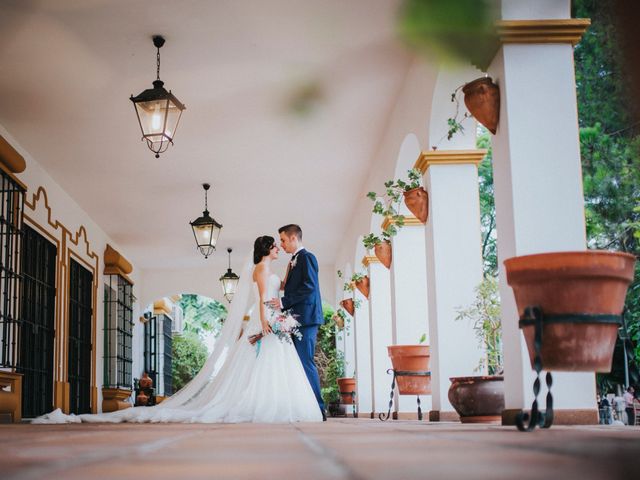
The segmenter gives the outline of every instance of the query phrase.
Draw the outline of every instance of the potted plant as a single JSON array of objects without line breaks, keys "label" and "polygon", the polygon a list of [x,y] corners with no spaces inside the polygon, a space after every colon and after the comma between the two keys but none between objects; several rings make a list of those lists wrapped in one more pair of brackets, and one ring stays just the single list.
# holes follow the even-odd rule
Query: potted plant
[{"label": "potted plant", "polygon": [[476,298],[470,307],[458,310],[457,320],[471,320],[477,338],[485,353],[484,357],[480,361],[476,371],[482,370],[488,374],[481,376],[452,377],[448,395],[449,400],[463,423],[500,423],[502,411],[504,410],[504,379],[502,375],[503,367],[500,309],[500,303],[497,280],[492,277],[486,277],[476,289]]},{"label": "potted plant", "polygon": [[345,377],[339,378],[337,380],[341,401],[342,404],[353,404],[355,401],[356,383],[356,379],[353,377]]},{"label": "potted plant", "polygon": [[[456,88],[451,95],[451,102],[455,102],[455,112],[453,116],[447,119],[448,129],[446,136],[449,141],[457,132],[464,132],[464,128],[462,124],[467,118],[473,117],[480,123],[486,127],[492,134],[496,134],[499,121],[500,99],[499,87],[493,82],[491,77],[481,77]],[[464,102],[468,112],[465,112],[460,119],[460,104],[458,95],[461,90],[464,95]]]},{"label": "potted plant", "polygon": [[343,309],[339,308],[333,315],[332,318],[339,330],[342,330],[345,326],[345,322],[347,321],[347,317],[346,313]]},{"label": "potted plant", "polygon": [[[363,238],[363,245],[368,250],[373,250],[375,255],[386,268],[390,268],[392,260],[392,249],[390,239],[397,231],[392,224],[379,236],[372,233],[370,233]],[[390,229],[392,229],[396,232],[392,234]]]},{"label": "potted plant", "polygon": [[351,278],[352,281],[361,293],[367,298],[369,297],[370,289],[370,281],[368,275],[360,273],[354,273]]},{"label": "potted plant", "polygon": [[[422,344],[426,341],[426,334],[423,334],[417,345],[392,345],[387,347],[389,356],[391,360],[393,368],[396,372],[428,372],[430,361],[430,347]],[[431,379],[430,375],[418,376],[401,376],[396,377],[398,390],[399,394],[408,395],[422,395],[431,393]]]},{"label": "potted plant", "polygon": [[[621,316],[628,287],[634,276],[635,256],[626,253],[592,250],[587,251],[546,253],[514,257],[505,261],[507,281],[513,290],[520,318],[525,319],[527,307],[536,307],[542,312],[544,325],[540,355],[544,370],[606,372],[611,370],[613,351],[618,333],[619,324],[616,320]],[[533,369],[535,353],[534,342],[535,326],[529,322],[521,325]],[[549,317],[562,318],[562,321],[551,321]]]}]

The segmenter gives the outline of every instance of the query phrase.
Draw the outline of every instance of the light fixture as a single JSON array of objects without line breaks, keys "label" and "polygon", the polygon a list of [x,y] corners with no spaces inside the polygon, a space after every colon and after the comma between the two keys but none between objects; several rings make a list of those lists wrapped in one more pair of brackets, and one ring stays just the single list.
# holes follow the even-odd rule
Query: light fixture
[{"label": "light fixture", "polygon": [[226,248],[229,255],[229,267],[226,273],[219,279],[222,285],[223,293],[228,302],[231,303],[233,297],[236,292],[237,287],[240,279],[239,276],[234,273],[231,268],[230,259],[232,248]]},{"label": "light fixture", "polygon": [[209,214],[207,202],[207,192],[211,186],[206,182],[203,186],[205,193],[205,209],[202,216],[190,223],[194,234],[198,249],[206,258],[214,252],[216,244],[222,225],[215,221]]},{"label": "light fixture", "polygon": [[169,144],[173,144],[173,140],[182,112],[186,108],[172,93],[163,87],[164,83],[159,77],[160,67],[160,49],[166,41],[162,36],[157,35],[152,38],[157,51],[157,78],[153,83],[153,88],[145,90],[134,98],[133,94],[130,99],[134,104],[135,109],[142,133],[142,139],[146,140],[149,149],[156,153],[155,157],[159,159],[159,154],[165,152]]}]

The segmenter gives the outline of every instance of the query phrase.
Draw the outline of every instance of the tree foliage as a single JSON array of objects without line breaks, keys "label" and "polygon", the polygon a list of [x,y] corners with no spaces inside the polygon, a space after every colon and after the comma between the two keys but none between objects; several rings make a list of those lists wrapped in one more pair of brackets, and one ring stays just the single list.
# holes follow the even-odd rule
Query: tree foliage
[{"label": "tree foliage", "polygon": [[341,352],[336,348],[336,326],[332,319],[334,311],[329,305],[323,305],[323,315],[325,323],[319,327],[318,333],[315,356],[314,360],[318,368],[320,378],[321,392],[325,404],[339,401],[339,391],[337,383],[337,379],[344,376],[344,360]]},{"label": "tree foliage", "polygon": [[[587,234],[589,248],[616,250],[640,256],[640,129],[631,112],[625,73],[625,61],[621,57],[611,2],[591,0],[574,0],[574,17],[591,18],[592,24],[574,50],[576,77]],[[634,345],[636,362],[640,362],[640,270],[636,264],[635,277],[626,298],[626,318]],[[613,372],[609,377],[610,383],[623,383],[621,363],[624,358],[618,353],[614,358]]]},{"label": "tree foliage", "polygon": [[183,294],[178,302],[184,313],[184,331],[194,333],[202,337],[210,333],[217,335],[221,328],[227,313],[226,307],[218,301],[209,298],[194,294]]}]

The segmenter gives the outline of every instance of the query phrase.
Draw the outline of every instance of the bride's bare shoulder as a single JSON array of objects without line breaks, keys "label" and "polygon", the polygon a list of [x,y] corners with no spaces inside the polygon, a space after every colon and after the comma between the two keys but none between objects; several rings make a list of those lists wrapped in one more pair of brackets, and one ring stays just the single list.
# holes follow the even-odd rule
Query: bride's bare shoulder
[{"label": "bride's bare shoulder", "polygon": [[257,282],[258,280],[263,278],[267,276],[268,272],[267,268],[264,264],[260,263],[254,267],[253,276],[252,275],[253,280]]}]

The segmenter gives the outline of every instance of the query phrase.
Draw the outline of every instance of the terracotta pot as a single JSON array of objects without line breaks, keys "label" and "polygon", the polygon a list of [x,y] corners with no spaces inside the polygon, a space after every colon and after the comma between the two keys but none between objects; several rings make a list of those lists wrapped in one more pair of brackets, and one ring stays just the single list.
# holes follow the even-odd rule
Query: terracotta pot
[{"label": "terracotta pot", "polygon": [[501,414],[505,407],[504,394],[504,376],[472,376],[470,377],[450,377],[451,385],[448,391],[448,398],[454,408],[459,415],[462,423],[501,423]]},{"label": "terracotta pot", "polygon": [[142,376],[139,380],[139,385],[141,389],[151,388],[153,381],[148,375],[145,371]]},{"label": "terracotta pot", "polygon": [[359,291],[367,298],[369,298],[370,286],[370,282],[369,277],[365,275],[362,280],[356,281],[355,284]]},{"label": "terracotta pot", "polygon": [[[635,256],[623,253],[599,251],[581,251],[538,254],[511,258],[505,261],[508,284],[513,288],[519,316],[523,317],[526,307],[539,306],[546,315],[572,314],[597,314],[620,315],[623,309],[627,289],[634,276]],[[618,324],[593,322],[595,323],[549,323],[544,325],[541,354],[543,368],[549,370],[610,372],[613,352],[618,330]],[[533,369],[534,349],[534,325],[522,327]]]},{"label": "terracotta pot", "polygon": [[[399,371],[422,372],[429,371],[430,355],[430,347],[427,345],[394,345],[387,347],[389,356],[394,370]],[[431,376],[397,376],[397,385],[400,394],[422,395],[431,393]]]},{"label": "terracotta pot", "polygon": [[426,191],[422,186],[403,193],[404,197],[404,201],[407,207],[414,216],[419,219],[419,222],[426,223],[428,216],[428,195]]},{"label": "terracotta pot", "polygon": [[491,77],[482,77],[466,84],[462,90],[464,94],[464,103],[471,114],[474,118],[488,129],[492,134],[496,134],[499,119],[500,103],[500,96],[499,87],[493,83]]},{"label": "terracotta pot", "polygon": [[374,252],[376,256],[385,267],[389,269],[391,265],[392,259],[392,251],[391,242],[385,241],[381,243],[374,246]]},{"label": "terracotta pot", "polygon": [[355,307],[353,299],[345,299],[340,302],[340,305],[352,316],[354,315],[355,311]]},{"label": "terracotta pot", "polygon": [[341,404],[352,404],[354,401],[354,395],[350,392],[356,392],[356,382],[355,378],[350,377],[338,378],[337,381],[341,397]]},{"label": "terracotta pot", "polygon": [[342,317],[340,315],[334,314],[332,318],[336,324],[336,325],[339,329],[343,329],[344,327],[344,321]]},{"label": "terracotta pot", "polygon": [[142,389],[136,397],[136,405],[141,406],[146,406],[148,402],[149,398]]}]

